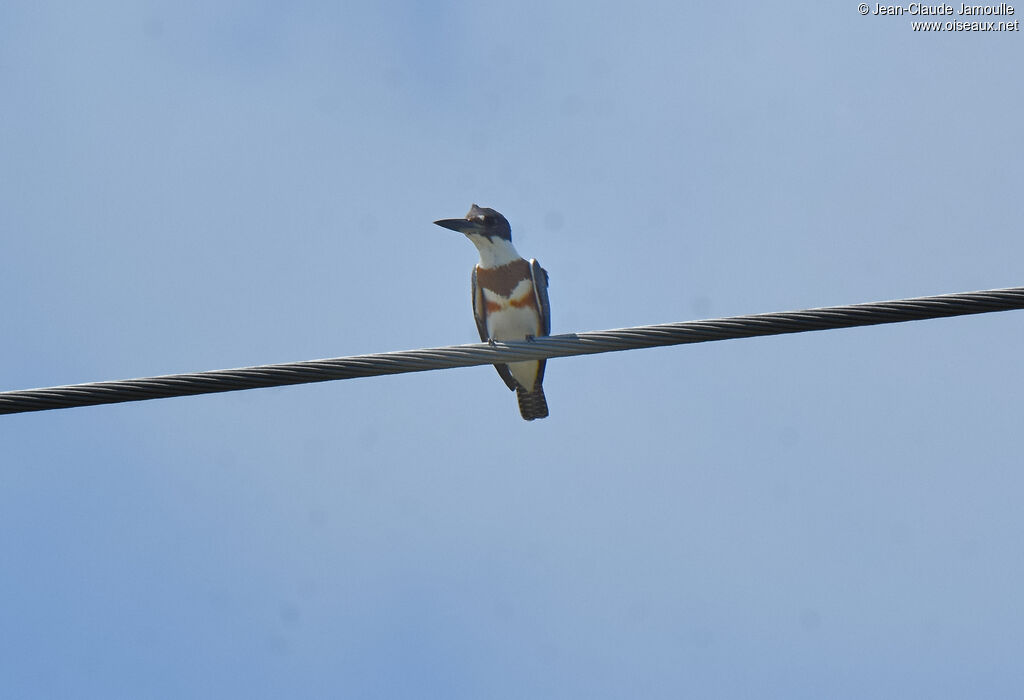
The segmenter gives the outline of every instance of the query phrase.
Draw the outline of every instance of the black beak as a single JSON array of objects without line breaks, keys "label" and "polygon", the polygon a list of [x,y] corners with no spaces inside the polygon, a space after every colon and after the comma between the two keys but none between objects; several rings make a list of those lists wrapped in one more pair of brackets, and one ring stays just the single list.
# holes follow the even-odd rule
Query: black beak
[{"label": "black beak", "polygon": [[437,225],[460,233],[467,234],[480,230],[481,226],[479,223],[470,220],[464,219],[448,219],[438,220],[434,222]]}]

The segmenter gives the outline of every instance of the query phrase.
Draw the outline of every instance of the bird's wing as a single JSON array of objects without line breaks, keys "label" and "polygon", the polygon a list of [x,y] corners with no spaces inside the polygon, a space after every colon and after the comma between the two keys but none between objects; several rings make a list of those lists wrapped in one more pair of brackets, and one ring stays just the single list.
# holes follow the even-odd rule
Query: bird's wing
[{"label": "bird's wing", "polygon": [[[476,266],[474,266],[472,274],[472,297],[473,311],[481,342],[489,342],[486,318],[486,306],[482,289],[478,284]],[[494,364],[495,368],[502,379],[511,390],[516,390],[519,385],[513,377],[506,364]]]},{"label": "bird's wing", "polygon": [[[536,259],[530,259],[530,270],[537,307],[541,317],[542,336],[550,335],[551,322],[550,317],[550,306],[548,294],[548,274],[540,265]],[[539,360],[537,376],[535,386],[539,387],[543,381],[546,364],[546,360]]]},{"label": "bird's wing", "polygon": [[543,335],[550,335],[550,307],[547,288],[548,288],[548,277],[547,273],[540,265],[536,259],[530,259],[530,268],[534,291],[536,298],[537,306],[541,316]]},{"label": "bird's wing", "polygon": [[483,296],[483,290],[478,286],[476,265],[474,266],[472,274],[472,297],[473,311],[479,335],[482,342],[487,342],[489,338],[486,321],[486,307]]}]

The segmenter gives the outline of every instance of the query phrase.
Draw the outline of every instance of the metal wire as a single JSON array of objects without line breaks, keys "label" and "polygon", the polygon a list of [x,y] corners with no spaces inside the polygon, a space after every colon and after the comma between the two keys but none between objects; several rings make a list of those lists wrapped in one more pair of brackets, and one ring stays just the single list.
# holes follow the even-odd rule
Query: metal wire
[{"label": "metal wire", "polygon": [[6,414],[249,389],[526,360],[592,354],[642,348],[882,324],[1019,309],[1024,308],[1024,287],[1010,288],[792,311],[550,336],[531,341],[470,344],[222,370],[4,392],[0,392],[0,414]]}]

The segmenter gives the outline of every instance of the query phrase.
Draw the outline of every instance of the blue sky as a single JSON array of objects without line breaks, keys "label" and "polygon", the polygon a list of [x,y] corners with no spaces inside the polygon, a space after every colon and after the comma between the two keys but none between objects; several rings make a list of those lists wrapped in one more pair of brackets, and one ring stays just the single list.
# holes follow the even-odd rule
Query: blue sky
[{"label": "blue sky", "polygon": [[[1,417],[0,428],[0,690],[8,697],[1004,697],[1021,687],[1024,629],[1020,430],[1020,312],[550,361],[545,384],[552,417],[526,424],[496,373],[486,367]],[[430,222],[462,215],[473,201],[506,214],[520,252],[548,268],[555,333],[1021,285],[1021,33],[917,33],[906,17],[860,16],[855,3],[731,4],[473,3],[11,2],[0,8],[0,198],[3,390],[475,342],[468,292],[473,246]]]}]

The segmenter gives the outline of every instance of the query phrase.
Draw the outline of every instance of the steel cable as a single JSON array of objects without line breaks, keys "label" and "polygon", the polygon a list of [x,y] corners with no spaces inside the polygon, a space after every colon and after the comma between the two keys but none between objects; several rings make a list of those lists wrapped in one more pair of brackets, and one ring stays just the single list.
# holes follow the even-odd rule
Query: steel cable
[{"label": "steel cable", "polygon": [[570,356],[751,337],[883,324],[1018,309],[1024,308],[1024,287],[1011,288],[782,312],[550,336],[531,341],[470,344],[191,373],[13,391],[0,392],[0,414],[6,414],[202,394],[517,361]]}]

